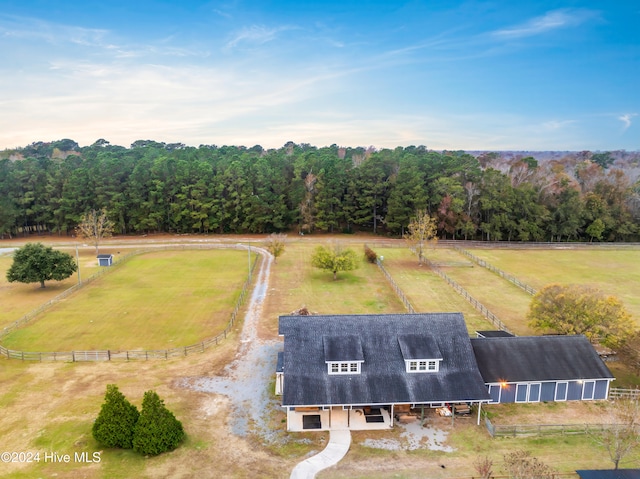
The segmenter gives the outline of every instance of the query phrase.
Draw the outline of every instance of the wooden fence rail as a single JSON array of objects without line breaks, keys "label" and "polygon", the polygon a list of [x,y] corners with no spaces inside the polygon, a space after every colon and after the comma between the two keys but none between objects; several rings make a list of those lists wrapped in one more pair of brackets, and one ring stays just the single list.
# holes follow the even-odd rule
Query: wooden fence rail
[{"label": "wooden fence rail", "polygon": [[542,436],[575,435],[596,433],[623,425],[609,424],[541,424],[517,425],[500,425],[492,424],[489,419],[485,416],[485,424],[489,433],[493,437],[509,437]]},{"label": "wooden fence rail", "polygon": [[618,399],[627,399],[640,400],[640,389],[637,388],[633,389],[621,388],[617,388],[611,387],[609,391],[609,398],[613,400]]},{"label": "wooden fence rail", "polygon": [[481,303],[467,292],[465,289],[452,279],[432,262],[425,258],[426,262],[432,269],[432,270],[448,283],[457,292],[461,295],[477,310],[496,327],[501,330],[511,333],[511,332],[499,318]]},{"label": "wooden fence rail", "polygon": [[523,290],[533,296],[538,292],[535,289],[520,280],[514,276],[499,269],[482,259],[474,255],[468,251],[458,246],[454,246],[455,250],[466,256],[480,266],[487,269],[505,279]]},{"label": "wooden fence rail", "polygon": [[379,257],[376,262],[379,268],[383,273],[385,277],[392,287],[399,298],[403,303],[408,312],[413,314],[415,311],[409,300],[402,290],[390,274],[384,267]]},{"label": "wooden fence rail", "polygon": [[[94,361],[166,359],[185,356],[195,353],[200,353],[210,346],[218,344],[227,337],[234,325],[252,281],[253,273],[258,262],[257,255],[250,267],[248,276],[244,284],[229,321],[226,327],[220,334],[196,344],[169,349],[157,350],[128,350],[123,351],[103,350],[59,352],[35,352],[11,350],[0,345],[0,357],[25,361],[60,361],[75,362]],[[78,284],[70,288],[38,308],[24,316],[4,329],[0,334],[0,338],[17,328],[23,325],[54,304],[65,298],[85,285],[112,270],[114,266],[121,265],[133,256],[149,252],[163,250],[218,249],[246,249],[241,245],[176,245],[174,246],[163,246],[131,252],[118,259],[111,267],[105,268]]]}]

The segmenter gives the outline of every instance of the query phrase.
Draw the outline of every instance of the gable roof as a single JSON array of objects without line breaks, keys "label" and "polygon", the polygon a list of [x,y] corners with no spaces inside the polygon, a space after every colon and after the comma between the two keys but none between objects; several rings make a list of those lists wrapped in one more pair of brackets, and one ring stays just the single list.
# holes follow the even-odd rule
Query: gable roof
[{"label": "gable roof", "polygon": [[538,381],[614,378],[585,336],[524,336],[517,337],[473,338],[471,342],[481,374],[486,383]]},{"label": "gable roof", "polygon": [[[287,406],[320,405],[350,405],[476,401],[489,400],[487,389],[479,373],[464,320],[461,313],[348,315],[330,316],[281,316],[279,320],[279,333],[284,336],[284,388],[282,405]],[[329,375],[326,364],[324,338],[328,337],[357,337],[360,343],[363,361],[360,374]],[[428,335],[434,341],[429,348],[436,346],[442,357],[439,372],[407,373],[399,337],[417,339]],[[344,344],[351,344],[349,339]]]}]

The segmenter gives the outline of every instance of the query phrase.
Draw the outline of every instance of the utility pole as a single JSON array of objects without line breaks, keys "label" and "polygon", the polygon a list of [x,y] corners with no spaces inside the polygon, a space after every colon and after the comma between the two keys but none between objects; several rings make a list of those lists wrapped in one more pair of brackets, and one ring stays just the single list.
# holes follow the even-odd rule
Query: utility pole
[{"label": "utility pole", "polygon": [[75,245],[76,251],[76,259],[78,271],[78,284],[81,284],[81,279],[80,266],[79,259],[78,246],[77,244]]}]

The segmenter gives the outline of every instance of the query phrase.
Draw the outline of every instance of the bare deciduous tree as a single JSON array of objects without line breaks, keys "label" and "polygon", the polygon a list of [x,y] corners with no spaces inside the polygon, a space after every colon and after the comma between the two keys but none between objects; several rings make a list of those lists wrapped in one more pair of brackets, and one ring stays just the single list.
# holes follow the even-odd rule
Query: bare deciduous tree
[{"label": "bare deciduous tree", "polygon": [[614,463],[614,469],[618,469],[620,461],[632,451],[640,445],[640,401],[631,399],[620,399],[622,400],[612,401],[608,403],[606,412],[608,427],[597,433],[593,434],[595,442],[606,449],[612,462]]},{"label": "bare deciduous tree", "polygon": [[112,236],[114,227],[113,222],[108,217],[106,210],[103,209],[98,211],[92,210],[84,215],[81,220],[76,229],[76,233],[93,244],[96,249],[96,255],[99,251],[99,246],[103,239]]},{"label": "bare deciduous tree", "polygon": [[504,455],[504,467],[511,478],[516,479],[550,479],[554,476],[555,470],[534,457],[527,451],[522,450],[518,450]]},{"label": "bare deciduous tree", "polygon": [[478,474],[481,479],[489,479],[493,473],[492,469],[493,461],[486,456],[482,457],[477,457],[473,464],[475,470]]}]

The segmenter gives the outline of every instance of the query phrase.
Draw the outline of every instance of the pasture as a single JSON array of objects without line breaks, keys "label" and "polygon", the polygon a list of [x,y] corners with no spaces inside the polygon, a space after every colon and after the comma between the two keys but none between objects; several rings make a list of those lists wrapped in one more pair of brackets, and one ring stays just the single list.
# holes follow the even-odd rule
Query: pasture
[{"label": "pasture", "polygon": [[594,247],[587,249],[521,250],[507,249],[486,249],[474,248],[469,251],[498,268],[515,276],[522,281],[537,289],[551,283],[571,284],[589,284],[620,298],[640,326],[640,296],[637,292],[640,281],[640,248],[604,249]]},{"label": "pasture", "polygon": [[[266,441],[258,434],[241,437],[232,434],[228,420],[232,405],[226,397],[197,392],[180,384],[190,377],[226,375],[225,367],[237,356],[240,344],[238,333],[243,325],[239,321],[227,340],[201,354],[171,360],[91,363],[34,363],[0,359],[0,432],[4,451],[54,451],[60,454],[100,451],[89,431],[102,403],[106,384],[114,383],[139,408],[144,390],[155,389],[184,425],[188,435],[186,443],[175,451],[148,459],[127,451],[103,449],[100,464],[3,464],[2,477],[16,478],[41,477],[90,478],[160,477],[285,478],[304,455],[324,448],[326,434],[280,434],[276,442]],[[118,317],[98,335],[134,339],[131,348],[156,342],[160,347],[177,345],[178,340],[196,342],[212,335],[218,321],[225,325],[247,271],[247,252],[213,251],[158,252],[139,256],[82,289],[20,331],[24,349],[57,345],[61,325],[78,327],[78,338],[93,337],[84,314]],[[355,433],[351,450],[338,467],[319,474],[319,478],[356,477],[428,477],[438,478],[472,476],[474,459],[488,454],[496,463],[494,470],[499,475],[502,454],[520,448],[530,450],[540,459],[566,473],[576,466],[599,468],[610,467],[605,453],[586,436],[490,439],[484,427],[476,428],[474,419],[460,419],[452,430],[449,421],[438,423],[450,432],[446,443],[456,449],[455,454],[429,450],[391,451],[366,447],[365,438],[400,438],[401,430]],[[337,282],[332,280],[332,274],[310,267],[310,255],[316,245],[328,242],[325,237],[292,238],[273,269],[259,331],[263,339],[277,339],[277,317],[304,306],[321,314],[404,312],[404,308],[376,266],[363,262],[356,271],[339,273]],[[406,248],[387,247],[388,241],[371,245],[418,311],[463,311],[470,331],[493,328],[465,300],[425,267],[420,267]],[[481,302],[490,301],[501,319],[518,331],[530,297],[494,274],[480,268],[460,265],[468,260],[455,251],[438,248],[426,254]],[[526,278],[529,253],[541,255],[531,262],[545,261],[554,251],[486,251],[497,258],[486,260],[536,287],[547,282],[547,268]],[[12,298],[17,317],[42,303],[37,286],[0,283],[0,301],[5,305],[5,293],[17,287],[26,289]],[[526,405],[526,415],[561,421],[573,410],[568,402],[562,405]],[[491,408],[492,421],[516,421],[518,413],[506,408]],[[617,284],[621,296],[635,292],[634,283]],[[362,255],[362,241],[356,237],[346,237],[352,248]],[[596,402],[580,413],[595,418],[599,413]],[[55,317],[59,328],[43,329],[37,334],[27,331],[37,327],[44,328]],[[87,254],[82,274],[94,268],[92,254]],[[170,271],[175,261],[185,264],[183,273]],[[639,463],[640,451],[621,467]],[[272,422],[275,428],[285,428],[277,414]],[[6,269],[10,263],[0,256],[0,266]],[[515,254],[500,264],[499,255]],[[630,261],[621,260],[621,266],[629,270]],[[110,290],[109,296],[101,299],[101,291]],[[587,254],[575,262],[590,261]],[[130,317],[138,310],[135,322]]]},{"label": "pasture", "polygon": [[[30,322],[27,327],[22,327],[12,332],[1,341],[4,346],[13,350],[39,351],[108,350],[161,349],[191,345],[221,332],[227,325],[242,285],[248,276],[247,255],[245,251],[225,250],[169,251],[145,253],[132,258],[124,265],[118,267],[85,286],[71,296],[51,307]],[[40,290],[31,288],[27,291],[36,296]]]},{"label": "pasture", "polygon": [[265,306],[263,327],[265,334],[276,335],[278,315],[288,314],[305,306],[310,311],[320,314],[353,314],[403,313],[407,311],[376,266],[364,261],[363,248],[364,243],[350,242],[347,246],[353,249],[362,258],[358,269],[339,273],[336,281],[332,280],[332,273],[311,267],[311,256],[318,242],[300,241],[289,241],[285,253],[272,268],[272,275],[270,287]]}]

